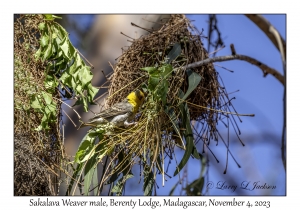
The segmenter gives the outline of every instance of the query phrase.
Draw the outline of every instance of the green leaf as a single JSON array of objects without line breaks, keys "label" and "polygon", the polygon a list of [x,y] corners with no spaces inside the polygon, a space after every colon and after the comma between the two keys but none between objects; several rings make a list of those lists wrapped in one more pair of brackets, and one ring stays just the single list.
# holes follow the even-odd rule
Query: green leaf
[{"label": "green leaf", "polygon": [[45,101],[47,105],[51,104],[53,100],[51,94],[47,93],[43,91],[42,90],[42,94]]},{"label": "green leaf", "polygon": [[43,113],[47,114],[49,117],[49,121],[51,117],[54,118],[56,114],[56,104],[52,103],[47,105],[46,105],[43,111]]},{"label": "green leaf", "polygon": [[167,99],[167,95],[169,84],[169,82],[167,80],[163,80],[161,81],[159,86],[155,92],[156,94],[156,98],[157,100],[161,99],[164,106],[166,103]]},{"label": "green leaf", "polygon": [[52,39],[56,39],[57,38],[57,34],[56,33],[52,33]]},{"label": "green leaf", "polygon": [[42,109],[44,106],[43,101],[42,103],[41,99],[37,98],[39,97],[35,95],[31,98],[31,104],[30,104],[32,108],[37,109]]},{"label": "green leaf", "polygon": [[81,163],[81,161],[85,155],[86,154],[86,150],[91,146],[91,143],[89,141],[85,140],[79,148],[77,152],[76,153],[74,161],[78,163]]},{"label": "green leaf", "polygon": [[83,95],[84,94],[80,92],[78,93],[82,96],[81,97],[83,104],[84,107],[83,107],[86,113],[88,111],[88,107],[87,98]]},{"label": "green leaf", "polygon": [[128,174],[128,173],[130,169],[130,163],[131,157],[122,151],[118,154],[118,164],[114,169],[113,173],[108,182],[108,184],[113,182],[117,180],[117,179],[121,172],[124,175]]},{"label": "green leaf", "polygon": [[132,173],[130,173],[128,174],[123,176],[114,186],[111,191],[112,193],[116,193],[117,196],[121,196],[122,194],[122,193],[124,186],[125,182],[129,179],[134,177]]},{"label": "green leaf", "polygon": [[44,14],[46,20],[50,20],[51,21],[55,19],[55,18],[59,19],[63,19],[61,17],[50,14]]},{"label": "green leaf", "polygon": [[168,57],[168,59],[167,63],[170,63],[175,59],[181,54],[181,47],[179,43],[175,43],[173,46],[172,50],[170,51],[167,57]]},{"label": "green leaf", "polygon": [[200,176],[204,176],[204,173],[206,169],[206,158],[200,154],[198,155],[200,155],[201,163],[201,171]]},{"label": "green leaf", "polygon": [[93,75],[90,70],[90,67],[84,66],[86,67],[81,68],[80,73],[78,75],[79,78],[78,78],[82,83],[82,85],[83,87],[87,85],[92,80],[93,76]]},{"label": "green leaf", "polygon": [[98,161],[97,157],[98,157],[100,151],[103,150],[104,143],[99,143],[91,150],[95,151],[93,152],[93,156],[91,156],[87,162],[85,167],[84,170],[84,175],[85,173],[84,180],[84,195],[88,195],[89,190],[92,183],[92,180],[95,175],[96,172],[97,174],[97,165]]},{"label": "green leaf", "polygon": [[[191,132],[190,134],[190,130],[186,130],[185,134],[184,134],[186,142],[186,149],[182,159],[178,165],[175,171],[173,176],[175,176],[180,172],[187,162],[191,155],[193,150],[193,137]],[[187,118],[185,117],[187,113],[185,111],[182,104],[180,104],[180,110],[182,118],[182,119]],[[189,121],[183,120],[183,124],[185,128],[186,129],[188,128],[187,123],[191,123]]]},{"label": "green leaf", "polygon": [[156,163],[157,167],[161,174],[163,173],[162,168],[162,164],[160,163],[162,163],[160,155],[157,155],[157,158]]},{"label": "green leaf", "polygon": [[153,195],[152,194],[153,187],[154,183],[155,179],[154,181],[154,176],[152,171],[150,171],[150,168],[146,163],[144,167],[144,173],[143,171],[144,177],[144,182],[143,187],[144,195],[149,196]]},{"label": "green leaf", "polygon": [[93,84],[89,83],[87,87],[88,95],[88,99],[90,103],[91,101],[92,103],[93,99],[97,93],[98,93],[99,89],[91,85]]},{"label": "green leaf", "polygon": [[[86,139],[86,140],[83,141],[80,145],[77,152],[76,152],[74,161],[78,163],[82,163],[84,161],[82,161],[87,154],[92,149],[92,145],[91,141]],[[86,137],[89,135],[87,134],[85,137]]]},{"label": "green leaf", "polygon": [[38,127],[33,130],[37,131],[41,131],[43,129],[42,125],[39,125]]},{"label": "green leaf", "polygon": [[177,182],[172,188],[169,194],[169,196],[172,196],[176,188],[180,182]]},{"label": "green leaf", "polygon": [[73,173],[72,178],[71,180],[70,178],[70,185],[69,183],[68,188],[66,192],[66,195],[70,195],[71,193],[71,191],[73,187],[74,181],[77,180],[79,175],[78,175],[81,170],[83,166],[83,164],[77,164],[76,168]]},{"label": "green leaf", "polygon": [[[69,70],[68,70],[70,74],[73,74],[78,73],[76,74],[80,73],[77,71],[80,70],[85,66],[81,61],[81,59],[78,53],[75,53],[77,54],[73,57],[72,58],[70,62],[68,64]],[[79,79],[81,78],[77,78],[75,79]],[[73,75],[74,77],[76,76],[74,75]]]},{"label": "green leaf", "polygon": [[200,177],[200,178],[195,180],[190,184],[186,187],[187,195],[194,196],[198,196],[202,195],[202,191],[204,184],[204,177]]},{"label": "green leaf", "polygon": [[49,36],[45,35],[41,37],[40,41],[40,45],[43,47],[46,47],[44,46],[48,45],[49,40]]},{"label": "green leaf", "polygon": [[186,189],[187,195],[191,195],[196,196],[202,195],[202,192],[204,184],[204,173],[206,164],[206,160],[205,157],[201,156],[201,168],[200,177],[192,182],[192,183],[187,186],[186,185]]},{"label": "green leaf", "polygon": [[57,19],[61,19],[63,18],[55,15],[52,15],[52,17]]},{"label": "green leaf", "polygon": [[39,30],[42,31],[45,29],[45,23],[43,22],[39,24],[38,27]]},{"label": "green leaf", "polygon": [[93,148],[91,144],[91,147],[87,148],[89,149],[85,151],[87,152],[83,155],[85,156],[80,160],[80,163],[87,161],[91,159],[95,153],[95,151],[94,146]]},{"label": "green leaf", "polygon": [[42,53],[41,48],[39,48],[38,51],[37,50],[34,55],[36,62],[41,56],[41,51]]},{"label": "green leaf", "polygon": [[55,78],[53,75],[47,75],[44,82],[45,88],[51,93],[53,93],[55,89],[58,85],[59,83]]},{"label": "green leaf", "polygon": [[49,124],[48,126],[49,119],[47,114],[44,114],[42,119],[41,126],[44,130],[49,129]]},{"label": "green leaf", "polygon": [[62,37],[60,38],[64,37],[68,37],[68,32],[60,25],[56,24],[54,28],[54,30],[58,33],[59,37]]},{"label": "green leaf", "polygon": [[157,72],[158,69],[155,67],[143,67],[145,68],[141,68],[141,70],[147,71],[150,75],[154,73],[158,73]]},{"label": "green leaf", "polygon": [[64,38],[60,44],[60,46],[59,44],[61,50],[62,50],[65,57],[70,60],[71,58],[69,56],[69,45],[67,37],[64,37]]},{"label": "green leaf", "polygon": [[92,183],[94,188],[93,192],[94,190],[94,196],[96,196],[98,191],[97,186],[96,188],[95,186],[99,183],[98,182],[100,183],[100,179],[98,180],[98,172],[97,165],[94,171]]},{"label": "green leaf", "polygon": [[101,154],[105,153],[106,143],[100,143],[93,151],[95,141],[98,136],[100,142],[103,137],[103,133],[104,131],[103,129],[99,129],[97,130],[90,130],[90,132],[85,135],[80,144],[75,156],[74,161],[75,162],[80,163],[84,162],[89,159],[97,152],[97,157],[98,159]]},{"label": "green leaf", "polygon": [[63,52],[64,56],[69,60],[71,60],[72,56],[73,58],[75,54],[75,49],[72,45],[66,35],[65,37],[60,44],[60,47]]},{"label": "green leaf", "polygon": [[160,72],[157,67],[151,67],[153,66],[149,67],[145,67],[140,69],[146,71],[147,71],[150,76],[155,77],[159,77],[160,76]]},{"label": "green leaf", "polygon": [[201,80],[201,76],[198,74],[189,69],[186,70],[186,71],[188,75],[189,86],[187,91],[183,97],[182,96],[182,100],[186,100],[186,99],[195,88],[197,87]]},{"label": "green leaf", "polygon": [[170,64],[166,64],[162,66],[158,69],[160,72],[160,73],[162,76],[167,78],[171,76],[171,71],[172,73],[173,68]]},{"label": "green leaf", "polygon": [[166,107],[164,111],[165,111],[165,112],[169,118],[175,131],[181,140],[182,140],[179,126],[177,117],[174,111],[174,109]]},{"label": "green leaf", "polygon": [[43,58],[42,56],[43,61],[44,61],[51,57],[52,53],[52,44],[53,43],[49,42],[47,48],[43,53]]},{"label": "green leaf", "polygon": [[148,87],[150,91],[154,91],[154,90],[158,84],[160,80],[159,77],[150,76],[149,79],[148,83]]},{"label": "green leaf", "polygon": [[[184,135],[186,142],[186,149],[182,159],[178,165],[175,171],[173,176],[177,175],[180,172],[187,162],[191,155],[192,154],[198,159],[200,159],[200,157],[195,147],[194,142],[193,134],[192,129],[190,124],[190,120],[188,108],[186,103],[185,102],[179,105],[181,120],[182,118],[182,123],[185,129],[184,134]],[[183,92],[181,90],[179,93],[180,98],[184,97],[183,96]]]}]

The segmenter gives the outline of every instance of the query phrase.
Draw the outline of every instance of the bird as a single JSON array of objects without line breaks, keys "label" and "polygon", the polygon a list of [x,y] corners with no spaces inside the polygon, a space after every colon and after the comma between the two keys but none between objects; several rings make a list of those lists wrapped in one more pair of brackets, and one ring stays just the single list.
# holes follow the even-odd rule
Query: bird
[{"label": "bird", "polygon": [[134,122],[130,123],[134,118],[140,107],[143,103],[145,98],[145,94],[140,90],[139,89],[130,93],[125,99],[118,103],[117,103],[106,109],[97,114],[87,122],[80,125],[78,129],[83,127],[90,126],[96,126],[101,124],[110,123],[118,127],[124,127],[126,128],[137,123]]}]

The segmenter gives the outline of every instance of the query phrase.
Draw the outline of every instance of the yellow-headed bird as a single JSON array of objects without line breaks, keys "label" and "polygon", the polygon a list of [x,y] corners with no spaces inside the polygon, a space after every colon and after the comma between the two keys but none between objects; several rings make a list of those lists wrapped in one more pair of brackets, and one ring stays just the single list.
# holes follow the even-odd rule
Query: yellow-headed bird
[{"label": "yellow-headed bird", "polygon": [[135,124],[135,122],[131,123],[129,122],[134,119],[136,114],[139,109],[139,107],[143,104],[145,97],[144,93],[140,90],[136,90],[136,91],[131,92],[124,100],[102,111],[94,117],[90,119],[88,123],[82,123],[80,127],[79,128],[87,126],[96,126],[100,124],[108,123],[108,122],[118,127],[127,127],[131,125]]}]

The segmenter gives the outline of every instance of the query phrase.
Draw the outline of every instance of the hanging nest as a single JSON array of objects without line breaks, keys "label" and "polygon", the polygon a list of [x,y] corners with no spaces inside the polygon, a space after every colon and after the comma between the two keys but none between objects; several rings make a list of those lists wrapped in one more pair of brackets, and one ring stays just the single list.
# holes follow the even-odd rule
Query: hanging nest
[{"label": "hanging nest", "polygon": [[[56,118],[49,126],[49,130],[43,130],[39,131],[35,130],[42,123],[43,114],[32,108],[30,100],[42,91],[46,91],[44,83],[45,79],[46,63],[35,59],[34,55],[39,47],[39,42],[40,34],[38,28],[39,23],[44,22],[43,15],[15,15],[14,26],[14,195],[18,196],[27,195],[34,196],[49,195],[57,195],[59,184],[56,167],[62,166],[64,153],[60,131],[61,116],[60,111],[61,103],[58,101],[56,109],[58,110]],[[58,91],[57,89],[53,94],[53,97],[60,98]]]},{"label": "hanging nest", "polygon": [[[111,83],[109,91],[110,96],[107,101],[107,105],[110,106],[118,102],[124,98],[133,90],[139,87],[148,80],[145,76],[145,71],[142,71],[141,68],[151,66],[161,62],[172,48],[175,43],[180,43],[182,47],[182,56],[186,61],[173,63],[173,68],[181,67],[183,70],[174,75],[170,79],[171,83],[168,94],[168,99],[172,101],[180,88],[185,92],[188,88],[187,75],[184,68],[188,64],[203,60],[209,57],[203,46],[201,39],[201,34],[184,15],[172,15],[168,22],[161,27],[160,29],[138,39],[133,41],[131,46],[122,55],[114,68],[114,72],[111,78]],[[217,79],[217,74],[212,64],[208,64],[200,67],[194,68],[193,71],[199,74],[202,78],[200,83],[197,87],[191,94],[188,99],[189,102],[200,106],[214,108],[219,107],[219,90],[220,86]],[[189,106],[191,120],[198,120],[215,121],[213,117],[214,112],[206,109],[200,109],[194,106]]]},{"label": "hanging nest", "polygon": [[[175,176],[182,168],[192,153],[193,157],[200,158],[194,145],[201,141],[204,148],[209,145],[210,139],[218,140],[219,135],[216,127],[219,117],[225,113],[231,105],[224,88],[220,87],[218,80],[218,75],[212,64],[208,64],[190,69],[186,68],[188,64],[203,60],[209,57],[201,41],[201,34],[184,15],[171,15],[171,18],[156,31],[149,30],[150,34],[132,40],[132,45],[121,55],[113,68],[114,72],[110,78],[109,96],[106,100],[106,106],[110,106],[122,100],[132,91],[138,89],[143,89],[147,96],[140,113],[136,118],[138,124],[134,127],[111,134],[107,140],[107,150],[115,149],[111,157],[110,172],[103,180],[111,180],[110,175],[114,176],[122,171],[125,178],[137,160],[143,168],[144,182],[151,183],[148,179],[150,175],[155,177],[156,173],[167,174],[164,161],[170,164],[175,155],[174,150],[176,146],[186,150],[190,150],[187,158],[183,158],[179,164],[176,160],[177,170],[174,174]],[[156,88],[162,82],[167,85],[160,90],[150,90],[151,82],[150,67],[154,71],[158,72],[171,64],[171,73],[164,79],[160,78]],[[192,80],[189,76],[195,74],[200,81],[197,86],[192,88],[192,92],[182,101],[182,95],[190,91]],[[170,55],[175,47],[180,49],[180,54],[170,60]],[[144,187],[145,195],[151,195],[153,187]],[[167,90],[166,96],[157,94],[163,90]],[[162,98],[166,98],[165,103]]]},{"label": "hanging nest", "polygon": [[[168,79],[170,83],[167,95],[167,100],[169,105],[176,105],[178,96],[179,89],[185,93],[188,89],[189,84],[186,66],[192,63],[203,60],[209,57],[203,46],[201,39],[201,34],[184,15],[171,15],[171,17],[160,29],[133,41],[131,46],[122,54],[114,68],[114,72],[110,79],[111,83],[109,90],[109,96],[106,102],[107,106],[120,102],[125,97],[132,91],[140,87],[148,81],[148,74],[140,68],[154,66],[164,61],[167,55],[176,43],[180,43],[181,47],[181,53],[180,58],[172,62],[173,69],[179,69]],[[201,76],[201,80],[198,86],[192,92],[186,100],[189,111],[190,119],[204,123],[208,126],[204,131],[209,131],[206,135],[207,140],[211,135],[217,138],[215,134],[216,128],[216,124],[218,120],[219,109],[222,109],[222,101],[225,94],[218,81],[218,75],[212,64],[209,64],[194,68],[191,70]],[[164,122],[169,121],[166,116],[161,116]]]}]

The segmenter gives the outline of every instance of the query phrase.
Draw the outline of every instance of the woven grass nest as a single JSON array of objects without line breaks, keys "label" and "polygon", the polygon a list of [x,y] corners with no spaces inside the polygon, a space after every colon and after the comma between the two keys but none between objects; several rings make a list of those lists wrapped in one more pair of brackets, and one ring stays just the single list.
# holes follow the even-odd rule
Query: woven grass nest
[{"label": "woven grass nest", "polygon": [[[54,166],[58,165],[62,162],[64,150],[61,144],[62,138],[59,125],[61,121],[61,116],[58,112],[56,120],[50,126],[49,132],[43,131],[34,131],[40,125],[42,120],[43,114],[33,110],[30,105],[30,100],[33,93],[38,93],[42,90],[44,90],[44,86],[46,63],[35,59],[34,54],[39,45],[39,40],[40,34],[38,28],[39,23],[44,22],[43,15],[15,15],[14,28],[14,196],[35,195],[56,195],[58,186],[58,177],[54,175]],[[53,94],[59,99],[58,91]],[[59,102],[56,109],[60,110],[60,104]]]},{"label": "woven grass nest", "polygon": [[[158,173],[166,174],[168,170],[164,170],[164,161],[167,156],[172,160],[175,154],[174,151],[176,145],[186,151],[188,144],[187,137],[183,135],[186,130],[183,124],[187,120],[192,129],[194,135],[193,142],[194,145],[201,141],[208,146],[210,139],[217,139],[218,135],[216,127],[219,115],[222,114],[222,104],[226,103],[224,91],[220,86],[218,80],[218,75],[212,64],[205,65],[191,69],[186,68],[187,65],[208,58],[208,54],[204,48],[201,39],[201,34],[184,15],[171,15],[171,18],[159,29],[132,41],[132,45],[120,56],[116,64],[113,68],[113,74],[109,77],[110,87],[108,91],[109,95],[106,101],[106,107],[121,101],[124,98],[132,91],[138,89],[143,89],[147,96],[140,113],[137,118],[138,125],[117,134],[114,141],[109,140],[110,144],[119,144],[124,145],[115,149],[116,153],[125,152],[127,156],[132,158],[137,157],[139,161],[143,161],[142,166],[149,172],[156,168]],[[158,68],[165,64],[167,60],[166,57],[176,45],[180,45],[181,53],[169,63],[172,67],[172,71],[167,78],[168,86],[166,102],[164,103],[153,96],[155,91],[149,91],[149,72],[141,69],[147,67],[153,67]],[[180,99],[180,93],[185,94],[189,88],[189,71],[198,74],[201,79],[199,83],[184,101]],[[188,108],[185,116],[181,114],[182,104]],[[112,160],[118,160],[117,153]],[[137,161],[131,161],[131,166]],[[198,127],[201,123],[202,127]]]},{"label": "woven grass nest", "polygon": [[[208,58],[208,54],[204,48],[201,39],[201,35],[197,29],[191,25],[191,21],[183,15],[172,15],[168,22],[161,27],[160,29],[133,41],[131,46],[122,54],[114,68],[114,72],[110,79],[111,83],[109,90],[109,96],[106,103],[109,106],[120,101],[128,95],[131,91],[141,87],[141,85],[147,83],[148,78],[145,71],[140,70],[142,68],[158,64],[165,59],[165,57],[175,43],[180,43],[182,50],[181,56],[183,61],[176,61],[172,63],[173,68],[181,68],[169,78],[170,84],[167,99],[169,103],[175,103],[179,89],[186,93],[189,86],[185,66],[192,63]],[[212,63],[192,69],[192,71],[197,73],[201,76],[201,80],[199,84],[187,98],[189,111],[191,120],[202,121],[208,122],[213,130],[215,127],[217,113],[215,110],[220,109],[221,103],[219,97],[221,93],[220,86],[217,78],[217,74]]]},{"label": "woven grass nest", "polygon": [[[197,29],[191,25],[191,21],[183,15],[172,15],[169,21],[161,27],[158,31],[154,31],[148,35],[142,37],[133,41],[131,46],[122,55],[114,68],[114,73],[111,78],[111,83],[109,91],[109,98],[106,105],[110,106],[124,98],[133,90],[140,87],[141,84],[147,82],[147,77],[141,78],[145,73],[141,68],[154,65],[164,60],[167,53],[175,43],[181,43],[182,49],[182,54],[186,61],[184,62],[173,63],[173,68],[179,67],[183,70],[170,78],[171,83],[167,99],[172,100],[174,95],[181,89],[185,92],[188,88],[187,74],[185,72],[185,65],[208,58],[208,54],[204,48],[201,39],[201,35]],[[219,85],[216,72],[212,64],[207,65],[191,69],[202,77],[201,81],[197,88],[191,94],[187,100],[194,104],[206,107],[214,108],[218,106],[219,96]],[[191,120],[199,120],[206,119],[213,120],[211,111],[204,109],[200,109],[189,105]],[[155,54],[155,56],[148,55],[151,53]]]}]

